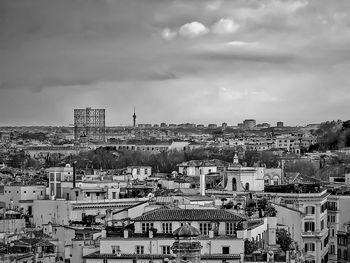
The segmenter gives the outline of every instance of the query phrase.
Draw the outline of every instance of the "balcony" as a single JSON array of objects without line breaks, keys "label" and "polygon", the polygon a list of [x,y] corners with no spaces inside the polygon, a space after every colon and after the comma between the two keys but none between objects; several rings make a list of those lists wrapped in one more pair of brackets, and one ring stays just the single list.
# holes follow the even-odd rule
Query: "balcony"
[{"label": "balcony", "polygon": [[302,232],[302,237],[321,237],[325,235],[326,233],[327,235],[328,229],[329,228],[326,228],[321,231],[312,231]]}]

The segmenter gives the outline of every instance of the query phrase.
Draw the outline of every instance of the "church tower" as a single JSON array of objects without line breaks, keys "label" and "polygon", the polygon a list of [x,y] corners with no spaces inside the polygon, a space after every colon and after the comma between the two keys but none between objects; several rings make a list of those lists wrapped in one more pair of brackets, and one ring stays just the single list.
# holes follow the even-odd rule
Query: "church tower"
[{"label": "church tower", "polygon": [[135,106],[134,109],[134,113],[132,117],[133,117],[133,126],[135,129],[136,125],[136,119]]}]

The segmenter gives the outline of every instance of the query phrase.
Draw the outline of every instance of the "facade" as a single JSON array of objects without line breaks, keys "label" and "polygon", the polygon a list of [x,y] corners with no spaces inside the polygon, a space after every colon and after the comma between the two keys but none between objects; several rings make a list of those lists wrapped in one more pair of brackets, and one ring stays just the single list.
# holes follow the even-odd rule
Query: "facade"
[{"label": "facade", "polygon": [[243,129],[246,130],[250,130],[256,127],[256,120],[252,119],[247,119],[243,121]]},{"label": "facade", "polygon": [[107,258],[107,262],[157,262],[162,263],[166,258],[171,259],[172,255],[177,249],[174,245],[175,241],[173,233],[177,229],[187,224],[197,229],[199,233],[198,240],[201,247],[201,262],[232,262],[240,262],[241,257],[244,253],[244,239],[237,238],[236,225],[244,219],[227,211],[214,209],[158,209],[133,219],[135,227],[134,231],[125,230],[117,234],[107,233],[107,238],[100,239],[100,251],[91,254],[84,257],[86,263],[97,262],[103,262],[103,258]]},{"label": "facade", "polygon": [[280,122],[277,122],[276,126],[279,128],[280,128],[284,127],[284,123],[282,121],[278,121]]},{"label": "facade", "polygon": [[[14,209],[21,207],[21,202],[26,201],[36,200],[40,200],[45,199],[46,193],[46,186],[44,185],[12,185],[8,186],[6,185],[0,187],[0,202],[4,202],[7,208]],[[31,208],[28,209],[30,209],[29,214],[31,214]]]},{"label": "facade", "polygon": [[89,107],[85,109],[74,109],[74,138],[77,142],[82,137],[83,137],[90,141],[105,141],[105,109],[93,109]]},{"label": "facade", "polygon": [[349,228],[345,231],[339,231],[337,235],[337,257],[335,262],[341,263],[345,263],[350,262],[350,225]]},{"label": "facade", "polygon": [[63,198],[63,187],[62,183],[65,182],[72,182],[73,180],[73,167],[72,167],[68,164],[64,167],[52,167],[48,169],[49,183],[49,196],[53,196],[56,198]]},{"label": "facade", "polygon": [[183,174],[189,176],[198,176],[200,175],[213,173],[217,173],[224,170],[228,167],[229,163],[220,160],[214,159],[210,160],[193,160],[186,162],[181,163],[177,165],[179,174]]},{"label": "facade", "polygon": [[128,166],[127,169],[127,173],[130,174],[131,174],[131,179],[134,180],[140,180],[142,181],[146,179],[150,176],[152,175],[152,167],[150,166]]},{"label": "facade", "polygon": [[239,164],[235,163],[227,168],[228,169],[224,172],[224,176],[226,181],[225,190],[232,191],[264,191],[264,167],[244,167]]},{"label": "facade", "polygon": [[[329,231],[327,217],[327,205],[328,195],[327,190],[318,185],[308,185],[291,185],[271,186],[264,190],[270,194],[271,192],[277,204],[290,208],[288,210],[278,209],[277,217],[281,220],[286,220],[278,223],[282,223],[291,227],[290,231],[294,237],[295,237],[299,247],[303,252],[306,262],[313,263],[324,263],[328,262],[329,254],[329,237],[328,233]],[[299,233],[300,231],[300,236],[298,239]],[[293,213],[295,216],[291,216]],[[291,211],[296,211],[292,213]]]},{"label": "facade", "polygon": [[294,153],[298,155],[300,154],[300,141],[298,137],[287,135],[276,136],[276,148],[282,149],[288,152]]}]

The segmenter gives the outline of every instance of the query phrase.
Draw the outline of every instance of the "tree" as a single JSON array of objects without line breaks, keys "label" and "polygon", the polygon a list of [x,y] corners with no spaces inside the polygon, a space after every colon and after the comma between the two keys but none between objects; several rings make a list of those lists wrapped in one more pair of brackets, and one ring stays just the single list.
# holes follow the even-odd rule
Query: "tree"
[{"label": "tree", "polygon": [[245,254],[247,255],[251,254],[258,249],[258,244],[256,242],[252,241],[251,241],[247,239],[244,244],[245,246]]},{"label": "tree", "polygon": [[275,217],[277,214],[277,210],[271,205],[267,205],[265,209],[265,216],[270,217]]},{"label": "tree", "polygon": [[291,245],[293,241],[293,240],[291,237],[289,232],[288,232],[284,229],[277,229],[276,234],[276,243],[280,245],[281,249],[285,252],[289,250]]}]

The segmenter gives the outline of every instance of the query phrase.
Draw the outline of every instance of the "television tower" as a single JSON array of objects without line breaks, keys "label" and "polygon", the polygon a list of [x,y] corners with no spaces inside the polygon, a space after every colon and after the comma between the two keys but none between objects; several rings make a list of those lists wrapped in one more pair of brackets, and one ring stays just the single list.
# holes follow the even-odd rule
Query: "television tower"
[{"label": "television tower", "polygon": [[134,109],[134,113],[132,117],[133,117],[133,126],[135,129],[136,125],[136,119],[135,106]]}]

